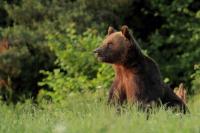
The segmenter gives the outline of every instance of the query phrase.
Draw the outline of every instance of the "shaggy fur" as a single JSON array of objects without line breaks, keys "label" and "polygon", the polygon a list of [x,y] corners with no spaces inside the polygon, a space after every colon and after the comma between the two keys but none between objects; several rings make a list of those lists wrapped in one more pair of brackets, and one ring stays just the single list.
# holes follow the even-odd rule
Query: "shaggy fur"
[{"label": "shaggy fur", "polygon": [[158,106],[160,103],[168,107],[174,107],[179,110],[185,113],[187,109],[185,104],[168,86],[163,83],[159,69],[158,65],[154,60],[147,56],[143,54],[137,42],[130,32],[127,26],[122,26],[121,31],[115,31],[115,28],[109,27],[107,36],[105,38],[102,45],[94,51],[99,59],[100,60],[107,63],[112,64],[115,71],[115,77],[110,90],[108,101],[109,103],[116,104],[120,105],[127,102],[130,103],[137,103],[143,107],[147,107],[152,105],[152,103],[156,103]]}]

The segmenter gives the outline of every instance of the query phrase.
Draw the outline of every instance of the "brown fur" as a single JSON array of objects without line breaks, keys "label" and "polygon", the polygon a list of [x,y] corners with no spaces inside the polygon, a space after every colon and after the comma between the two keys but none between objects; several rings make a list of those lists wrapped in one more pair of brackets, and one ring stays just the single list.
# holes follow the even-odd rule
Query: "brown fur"
[{"label": "brown fur", "polygon": [[109,27],[107,35],[103,42],[102,46],[98,48],[94,51],[97,55],[100,60],[104,62],[112,64],[115,71],[115,78],[112,85],[110,90],[108,102],[116,104],[122,104],[126,102],[131,103],[136,103],[143,106],[141,107],[146,107],[155,102],[158,104],[162,103],[167,107],[176,107],[185,113],[187,109],[185,104],[168,86],[163,83],[160,72],[158,66],[154,60],[147,56],[143,54],[137,42],[134,38],[130,33],[127,26],[123,26],[119,32],[117,32],[111,27]]},{"label": "brown fur", "polygon": [[7,39],[4,39],[0,41],[0,53],[1,53],[9,49],[9,43]]},{"label": "brown fur", "polygon": [[[9,49],[9,44],[8,40],[4,38],[4,40],[3,38],[0,42],[0,54],[4,52]],[[7,81],[3,79],[0,79],[0,89],[3,88],[7,87],[8,85]]]},{"label": "brown fur", "polygon": [[0,79],[0,88],[3,88],[7,86],[8,85],[6,81],[2,79]]},{"label": "brown fur", "polygon": [[176,90],[176,87],[174,91],[178,97],[183,100],[184,103],[188,102],[187,101],[187,93],[185,88],[184,87],[183,83],[182,82]]}]

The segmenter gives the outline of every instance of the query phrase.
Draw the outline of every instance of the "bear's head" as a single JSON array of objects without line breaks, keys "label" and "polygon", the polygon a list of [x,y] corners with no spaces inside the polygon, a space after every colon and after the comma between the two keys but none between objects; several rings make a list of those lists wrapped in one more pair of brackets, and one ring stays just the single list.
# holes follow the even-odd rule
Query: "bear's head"
[{"label": "bear's head", "polygon": [[132,56],[134,56],[134,53],[137,53],[137,47],[131,34],[127,26],[122,26],[121,29],[121,31],[116,31],[113,27],[109,27],[108,30],[107,34],[104,40],[103,41],[102,45],[98,48],[94,50],[94,54],[95,52],[97,56],[100,61],[113,64],[124,64],[127,59]]}]

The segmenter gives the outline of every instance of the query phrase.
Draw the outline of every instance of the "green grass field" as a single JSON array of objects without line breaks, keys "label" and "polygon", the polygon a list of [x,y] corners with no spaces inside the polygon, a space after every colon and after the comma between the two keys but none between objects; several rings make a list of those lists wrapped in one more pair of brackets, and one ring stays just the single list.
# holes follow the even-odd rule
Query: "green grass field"
[{"label": "green grass field", "polygon": [[120,113],[116,113],[115,109],[106,105],[106,97],[100,94],[96,93],[94,94],[88,93],[86,94],[69,96],[66,101],[60,104],[44,103],[39,106],[34,105],[27,101],[26,103],[16,105],[16,106],[1,104],[0,113],[0,132],[3,133],[135,133],[176,133],[200,133],[200,99],[197,97],[192,100],[188,103],[191,113],[185,115],[175,114],[170,111],[166,111],[162,109],[158,110],[156,113],[152,114],[148,120],[146,120],[146,113],[140,112],[133,108],[126,108]]}]

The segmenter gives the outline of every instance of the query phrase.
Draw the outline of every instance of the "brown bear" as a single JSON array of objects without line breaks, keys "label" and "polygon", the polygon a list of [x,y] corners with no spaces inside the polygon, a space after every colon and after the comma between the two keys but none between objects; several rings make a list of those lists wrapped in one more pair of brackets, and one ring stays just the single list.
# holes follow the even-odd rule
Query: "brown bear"
[{"label": "brown bear", "polygon": [[162,80],[159,68],[157,64],[154,60],[147,56],[143,54],[137,42],[130,32],[127,26],[122,26],[120,31],[116,31],[113,27],[109,27],[107,35],[103,41],[103,45],[93,51],[102,62],[112,64],[115,72],[115,77],[110,90],[109,94],[108,103],[121,104],[126,102],[131,103],[136,103],[144,107],[148,107],[152,105],[152,103],[158,103],[155,105],[164,104],[167,108],[170,107],[176,108],[184,113],[188,110],[185,104],[173,91],[173,90],[168,87]]}]

